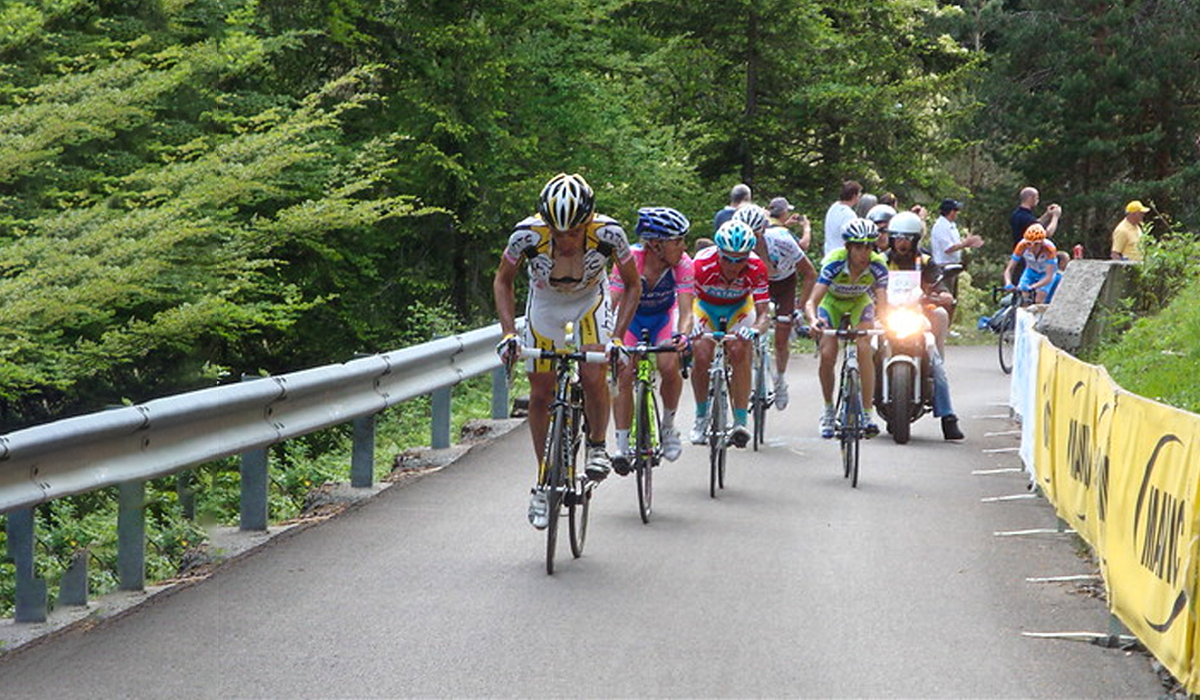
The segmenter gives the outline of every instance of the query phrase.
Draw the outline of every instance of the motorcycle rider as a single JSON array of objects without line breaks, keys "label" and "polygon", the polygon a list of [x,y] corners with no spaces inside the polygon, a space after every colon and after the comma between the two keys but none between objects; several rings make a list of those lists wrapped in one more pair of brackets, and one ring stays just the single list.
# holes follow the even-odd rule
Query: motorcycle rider
[{"label": "motorcycle rider", "polygon": [[934,416],[941,418],[944,440],[961,440],[965,438],[958,424],[958,420],[953,410],[944,362],[945,339],[949,329],[949,310],[955,303],[953,297],[942,284],[942,272],[939,266],[932,262],[930,256],[921,252],[919,246],[924,230],[924,222],[913,212],[903,212],[893,215],[887,225],[890,241],[890,248],[886,254],[889,270],[916,270],[921,272],[923,293],[931,302],[922,305],[936,342],[934,354],[929,358],[934,387]]}]

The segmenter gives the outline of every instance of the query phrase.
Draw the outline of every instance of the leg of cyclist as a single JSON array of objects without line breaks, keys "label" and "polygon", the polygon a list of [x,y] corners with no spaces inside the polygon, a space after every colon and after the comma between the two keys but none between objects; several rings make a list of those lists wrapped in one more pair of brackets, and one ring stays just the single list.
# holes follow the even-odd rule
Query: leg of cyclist
[{"label": "leg of cyclist", "polygon": [[628,474],[630,470],[630,461],[628,457],[630,450],[630,433],[633,416],[633,386],[635,367],[635,362],[622,363],[618,371],[618,393],[613,399],[613,413],[616,442],[616,447],[610,456],[613,469],[616,473],[623,476]]},{"label": "leg of cyclist", "polygon": [[681,454],[681,442],[679,431],[675,428],[674,421],[683,387],[683,381],[680,372],[680,361],[677,353],[659,353],[656,359],[660,378],[660,394],[662,401],[662,412],[661,416],[663,457],[669,461],[675,461]]},{"label": "leg of cyclist", "polygon": [[691,381],[696,408],[695,421],[690,437],[691,443],[700,445],[704,444],[708,420],[708,401],[709,379],[708,373],[713,358],[715,347],[714,341],[708,338],[700,337],[693,342],[693,365]]},{"label": "leg of cyclist", "polygon": [[[873,437],[879,433],[879,428],[873,417],[873,411],[875,380],[875,367],[874,356],[870,336],[861,336],[856,339],[858,360],[862,382],[863,408],[864,419],[862,423],[867,437]],[[862,330],[870,330],[874,328],[875,314],[874,305],[867,296],[868,301],[861,309],[856,327]]]},{"label": "leg of cyclist", "polygon": [[[611,407],[611,403],[607,376],[608,364],[581,363],[578,371],[585,399],[584,410],[587,424],[585,472],[588,478],[594,481],[600,481],[606,478],[611,468],[611,462],[606,449],[606,438]],[[590,352],[604,352],[612,335],[615,318],[610,307],[606,288],[602,288],[598,300],[581,315],[577,322],[581,349]]]},{"label": "leg of cyclist", "polygon": [[796,297],[797,275],[794,274],[787,278],[770,282],[771,299],[775,305],[775,334],[774,343],[776,375],[774,389],[774,404],[779,411],[785,409],[789,402],[788,387],[786,372],[789,358],[792,324]]},{"label": "leg of cyclist", "polygon": [[730,439],[736,447],[742,448],[749,442],[750,434],[747,428],[749,399],[752,381],[752,369],[753,347],[751,340],[738,339],[727,344],[727,360],[731,368],[730,397],[733,416],[733,428],[730,435]]}]

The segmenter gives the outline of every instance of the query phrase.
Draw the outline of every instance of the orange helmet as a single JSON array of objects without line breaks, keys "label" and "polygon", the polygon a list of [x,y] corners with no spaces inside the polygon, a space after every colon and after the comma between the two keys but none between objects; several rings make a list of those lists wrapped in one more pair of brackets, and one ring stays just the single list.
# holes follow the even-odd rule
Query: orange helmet
[{"label": "orange helmet", "polygon": [[1039,223],[1033,223],[1024,231],[1024,240],[1031,242],[1037,242],[1044,241],[1047,235],[1044,227]]}]

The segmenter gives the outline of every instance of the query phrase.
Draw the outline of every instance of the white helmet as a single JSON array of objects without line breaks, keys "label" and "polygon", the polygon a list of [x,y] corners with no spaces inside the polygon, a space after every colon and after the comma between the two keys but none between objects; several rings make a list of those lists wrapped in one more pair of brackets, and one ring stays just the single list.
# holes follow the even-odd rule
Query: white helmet
[{"label": "white helmet", "polygon": [[748,225],[755,234],[759,234],[769,226],[769,215],[766,209],[760,206],[752,204],[745,204],[738,208],[732,215],[732,220],[740,221]]},{"label": "white helmet", "polygon": [[916,213],[910,211],[906,211],[895,214],[890,220],[888,224],[888,232],[890,237],[907,237],[912,238],[914,242],[918,242],[922,236],[924,231],[924,225],[921,219]]},{"label": "white helmet", "polygon": [[877,224],[890,221],[897,213],[893,207],[885,204],[876,204],[866,213],[866,218]]}]

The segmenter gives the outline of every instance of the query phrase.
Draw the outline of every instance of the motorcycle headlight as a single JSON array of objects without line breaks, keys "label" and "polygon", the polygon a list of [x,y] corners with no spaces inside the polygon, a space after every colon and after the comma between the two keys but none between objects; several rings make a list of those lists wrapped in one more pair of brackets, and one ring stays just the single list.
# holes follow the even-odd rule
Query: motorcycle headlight
[{"label": "motorcycle headlight", "polygon": [[903,308],[894,310],[887,315],[886,324],[888,331],[898,338],[906,338],[923,331],[925,320],[922,314],[911,309]]}]

